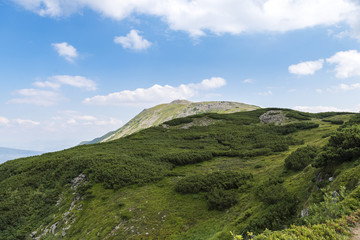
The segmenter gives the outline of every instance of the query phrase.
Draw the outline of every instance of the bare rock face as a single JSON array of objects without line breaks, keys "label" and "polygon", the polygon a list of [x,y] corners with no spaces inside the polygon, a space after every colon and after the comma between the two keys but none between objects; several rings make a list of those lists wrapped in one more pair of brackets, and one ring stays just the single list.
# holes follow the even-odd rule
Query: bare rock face
[{"label": "bare rock face", "polygon": [[71,188],[73,189],[77,189],[78,186],[83,183],[83,182],[85,183],[87,182],[84,182],[86,180],[86,176],[85,175],[81,173],[81,174],[72,180],[72,184]]},{"label": "bare rock face", "polygon": [[263,114],[259,117],[260,121],[267,124],[270,123],[280,124],[285,121],[286,117],[285,116],[281,110],[270,110]]}]

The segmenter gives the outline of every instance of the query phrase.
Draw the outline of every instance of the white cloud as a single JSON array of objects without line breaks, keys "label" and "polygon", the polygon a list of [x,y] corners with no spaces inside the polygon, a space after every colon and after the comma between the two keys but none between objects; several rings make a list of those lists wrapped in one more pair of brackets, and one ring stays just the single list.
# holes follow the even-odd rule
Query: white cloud
[{"label": "white cloud", "polygon": [[39,87],[44,88],[48,87],[54,89],[58,89],[63,85],[67,85],[80,88],[83,88],[87,90],[91,90],[93,91],[97,89],[96,87],[96,83],[92,80],[82,76],[78,76],[60,75],[55,75],[57,76],[53,76],[48,79],[49,81],[42,82],[38,81],[33,83],[35,86]]},{"label": "white cloud", "polygon": [[327,89],[328,92],[332,92],[345,91],[349,91],[353,90],[358,89],[360,88],[360,83],[346,84],[342,83],[336,86],[333,86]]},{"label": "white cloud", "polygon": [[33,83],[34,86],[42,88],[47,88],[58,89],[62,86],[59,83],[47,81],[43,82],[39,81],[37,81]]},{"label": "white cloud", "polygon": [[197,95],[199,91],[203,90],[207,90],[219,88],[225,85],[226,81],[222,78],[214,77],[210,79],[205,79],[201,82],[196,84],[192,83],[188,84],[182,84],[176,87],[168,85],[163,86],[156,84],[151,87],[146,89],[142,88],[139,88],[135,90],[126,90],[109,94],[105,96],[95,96],[91,98],[87,98],[82,102],[87,104],[106,105],[148,105],[162,102],[166,102],[171,101],[177,99],[187,99]]},{"label": "white cloud", "polygon": [[14,119],[13,121],[18,124],[21,125],[29,126],[33,126],[40,125],[40,122],[35,121],[31,120],[23,119]]},{"label": "white cloud", "polygon": [[338,52],[334,55],[331,57],[326,59],[327,62],[331,64],[335,64],[335,70],[337,79],[338,78],[347,78],[355,76],[360,76],[360,53],[356,50],[349,50],[347,51],[342,51]]},{"label": "white cloud", "polygon": [[123,0],[119,1],[111,0],[104,0],[100,1],[94,0],[13,0],[27,9],[35,12],[42,16],[58,17],[68,15],[77,12],[82,12],[81,9],[92,9],[100,14],[120,21],[133,15],[149,15],[158,17],[167,24],[173,30],[178,30],[185,31],[194,36],[203,36],[208,31],[218,34],[227,33],[236,34],[254,32],[282,32],[319,26],[326,26],[335,25],[341,23],[346,23],[355,30],[357,29],[359,16],[359,6],[357,1],[347,0],[244,0],[225,0],[219,1],[199,0],[195,1],[181,0],[174,0],[170,1],[166,0],[143,0],[139,1],[131,0]]},{"label": "white cloud", "polygon": [[201,83],[196,85],[195,88],[207,90],[219,88],[226,85],[226,80],[220,77],[214,77],[210,79],[203,79]]},{"label": "white cloud", "polygon": [[322,69],[324,60],[322,59],[320,59],[316,61],[310,61],[302,62],[297,64],[291,65],[288,67],[288,71],[293,74],[300,75],[312,75],[317,71],[321,69]]},{"label": "white cloud", "polygon": [[78,57],[78,54],[76,48],[69,44],[65,42],[61,42],[63,43],[53,43],[52,45],[59,55],[60,56],[64,57],[67,61],[72,62],[74,62],[74,59]]},{"label": "white cloud", "polygon": [[98,126],[106,126],[110,125],[118,127],[124,124],[123,123],[122,121],[112,117],[101,116],[85,115],[79,112],[75,111],[60,111],[59,113],[60,115],[52,119],[56,122],[55,126],[60,124],[63,125],[72,126],[76,125],[79,126],[91,126],[89,125]]},{"label": "white cloud", "polygon": [[80,76],[59,75],[58,75],[50,78],[50,79],[56,83],[61,83],[59,84],[74,86],[72,87],[84,88],[88,90],[96,90],[96,83],[93,81],[84,77]]},{"label": "white cloud", "polygon": [[140,35],[139,36],[139,31],[133,29],[125,36],[119,36],[114,38],[114,42],[118,44],[122,45],[122,47],[126,49],[130,49],[139,51],[141,50],[145,50],[151,46],[153,44],[152,43],[145,39]]},{"label": "white cloud", "polygon": [[271,90],[264,92],[259,92],[258,95],[261,96],[268,96],[273,94]]},{"label": "white cloud", "polygon": [[356,112],[360,110],[360,105],[356,106],[352,109],[343,109],[331,106],[296,106],[292,108],[299,111],[308,112],[345,112]]},{"label": "white cloud", "polygon": [[55,104],[60,100],[62,99],[60,95],[58,93],[51,91],[47,91],[36,89],[22,89],[17,91],[17,94],[21,95],[23,97],[19,98],[15,98],[9,101],[9,103],[30,104],[32,104],[42,106],[50,106]]},{"label": "white cloud", "polygon": [[243,79],[243,83],[253,83],[254,81],[255,80],[249,78],[244,80]]},{"label": "white cloud", "polygon": [[0,115],[0,125],[8,125],[9,123],[9,119],[8,119],[4,117],[1,117]]}]

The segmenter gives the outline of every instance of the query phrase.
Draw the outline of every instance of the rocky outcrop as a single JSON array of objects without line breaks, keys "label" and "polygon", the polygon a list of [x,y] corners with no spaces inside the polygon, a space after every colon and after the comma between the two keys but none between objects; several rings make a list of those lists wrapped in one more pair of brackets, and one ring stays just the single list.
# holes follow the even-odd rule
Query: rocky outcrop
[{"label": "rocky outcrop", "polygon": [[[82,201],[82,197],[76,189],[82,185],[87,184],[88,181],[86,176],[82,173],[81,173],[71,181],[70,192],[66,194],[70,194],[74,197],[67,211],[59,216],[54,215],[54,220],[49,224],[45,227],[41,226],[30,234],[30,238],[35,240],[39,240],[46,236],[46,235],[51,234],[57,236],[61,235],[62,237],[66,236],[66,232],[72,225],[76,220],[76,216],[74,211],[82,211],[82,204],[78,202]],[[64,199],[64,194],[61,194],[58,201],[57,200],[56,206],[60,207],[61,204]],[[56,218],[58,221],[54,222]]]},{"label": "rocky outcrop", "polygon": [[280,110],[270,110],[263,114],[259,117],[260,121],[266,124],[271,123],[279,124],[283,123],[286,119],[286,118],[282,111]]},{"label": "rocky outcrop", "polygon": [[[249,111],[254,110],[259,108],[259,107],[242,103],[224,101],[202,102],[192,102],[185,100],[176,100],[170,103],[158,105],[149,109],[145,109],[122,127],[110,134],[107,134],[100,138],[99,137],[99,142],[105,142],[114,140],[153,126],[158,126],[165,122],[176,118],[187,117],[187,116],[205,113],[231,113],[245,111]],[[95,143],[93,140],[91,143]]]}]

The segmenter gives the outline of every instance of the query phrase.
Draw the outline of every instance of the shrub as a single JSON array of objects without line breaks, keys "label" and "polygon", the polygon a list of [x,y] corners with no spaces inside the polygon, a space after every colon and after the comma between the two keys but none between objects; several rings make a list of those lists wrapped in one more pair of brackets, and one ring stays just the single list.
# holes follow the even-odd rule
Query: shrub
[{"label": "shrub", "polygon": [[180,125],[186,123],[190,123],[194,120],[192,118],[188,117],[186,118],[176,118],[166,122],[164,124],[171,126],[175,126]]},{"label": "shrub", "polygon": [[328,188],[322,190],[324,193],[324,200],[318,204],[314,204],[309,207],[309,215],[303,219],[305,223],[316,224],[323,223],[329,220],[343,216],[345,214],[349,213],[349,209],[346,205],[341,202],[346,197],[345,192],[345,187],[341,187],[338,191],[332,191]]},{"label": "shrub", "polygon": [[179,181],[175,186],[175,190],[180,193],[190,193],[209,192],[215,188],[230,189],[234,189],[239,187],[245,184],[248,180],[253,178],[252,174],[232,172],[230,171],[224,171],[222,172],[216,172],[205,175],[196,175],[187,177]]},{"label": "shrub", "polygon": [[325,119],[322,121],[327,122],[328,122],[335,125],[341,125],[345,122],[342,120],[325,120]]},{"label": "shrub", "polygon": [[323,152],[319,155],[314,164],[315,167],[320,167],[339,164],[346,161],[350,161],[360,156],[360,127],[355,125],[350,125],[345,127],[338,130],[335,134],[331,136],[327,145],[323,148]]},{"label": "shrub", "polygon": [[317,154],[317,148],[312,146],[305,146],[307,147],[303,147],[299,148],[290,154],[285,160],[285,168],[291,170],[301,170],[303,169],[311,163],[312,163]]},{"label": "shrub", "polygon": [[237,203],[236,193],[233,191],[227,191],[221,188],[213,188],[207,195],[207,202],[209,210],[217,210],[221,211],[226,209],[229,208]]},{"label": "shrub", "polygon": [[311,122],[297,122],[299,123],[294,123],[281,126],[277,126],[276,129],[277,132],[283,135],[287,135],[288,134],[293,133],[299,130],[303,130],[315,128],[319,127],[319,124],[318,124]]}]

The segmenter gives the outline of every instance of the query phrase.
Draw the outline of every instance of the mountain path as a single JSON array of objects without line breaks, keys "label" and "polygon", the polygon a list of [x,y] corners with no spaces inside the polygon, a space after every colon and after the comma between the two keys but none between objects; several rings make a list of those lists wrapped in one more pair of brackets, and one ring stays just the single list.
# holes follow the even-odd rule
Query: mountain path
[{"label": "mountain path", "polygon": [[353,235],[351,239],[352,240],[360,240],[360,224],[357,224],[351,231],[352,235]]}]

